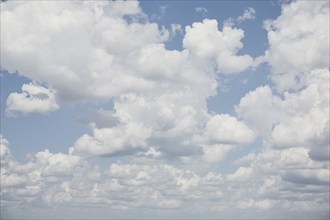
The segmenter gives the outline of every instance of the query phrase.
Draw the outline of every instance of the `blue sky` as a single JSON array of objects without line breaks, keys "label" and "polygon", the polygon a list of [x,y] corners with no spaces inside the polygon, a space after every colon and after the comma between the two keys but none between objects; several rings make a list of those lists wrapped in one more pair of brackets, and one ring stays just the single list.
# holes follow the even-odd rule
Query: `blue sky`
[{"label": "blue sky", "polygon": [[6,1],[1,4],[1,218],[214,218],[245,219],[329,218],[329,1],[291,1],[125,1],[59,1]]}]

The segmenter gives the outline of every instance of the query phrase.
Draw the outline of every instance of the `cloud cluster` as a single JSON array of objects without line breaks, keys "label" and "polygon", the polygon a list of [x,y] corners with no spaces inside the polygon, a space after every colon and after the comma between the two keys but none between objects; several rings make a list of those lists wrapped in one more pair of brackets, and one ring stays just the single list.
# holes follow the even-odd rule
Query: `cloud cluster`
[{"label": "cloud cluster", "polygon": [[[257,172],[262,172],[265,183],[255,192],[259,196],[271,199],[282,200],[282,204],[289,210],[301,210],[301,206],[308,210],[329,210],[329,193],[328,189],[329,179],[329,102],[329,50],[320,49],[329,44],[328,40],[329,32],[327,25],[329,13],[328,1],[315,4],[308,2],[293,2],[282,6],[282,15],[273,21],[267,21],[270,47],[266,52],[267,61],[272,67],[271,77],[275,86],[274,90],[267,85],[259,87],[245,95],[235,109],[238,115],[263,141],[263,149],[258,153],[251,153],[237,160],[238,164],[250,164],[250,168]],[[254,201],[248,200],[241,205],[252,206]]]},{"label": "cloud cluster", "polygon": [[213,142],[227,144],[245,144],[253,142],[255,137],[254,133],[243,123],[238,121],[236,118],[226,114],[222,115],[216,115],[209,120],[206,125],[205,130],[205,134],[210,141]]},{"label": "cloud cluster", "polygon": [[[106,155],[131,154],[140,151],[148,151],[150,147],[169,155],[202,154],[203,147],[209,140],[232,145],[253,141],[253,136],[245,125],[241,125],[233,116],[213,116],[208,113],[206,99],[216,94],[217,80],[216,72],[228,74],[243,71],[253,64],[253,58],[248,55],[235,55],[243,47],[242,40],[244,33],[241,29],[225,26],[219,32],[217,21],[206,19],[185,28],[186,32],[183,41],[183,51],[166,50],[163,42],[169,38],[169,31],[155,24],[143,21],[145,16],[139,7],[138,2],[116,2],[81,2],[52,2],[53,8],[33,2],[5,4],[2,15],[6,32],[2,40],[4,46],[1,51],[4,58],[3,63],[4,67],[10,70],[18,69],[20,73],[36,81],[47,84],[51,89],[24,84],[22,94],[11,93],[7,101],[7,111],[38,112],[44,113],[58,109],[58,105],[67,102],[76,102],[80,100],[89,100],[105,102],[112,100],[114,104],[114,110],[108,120],[118,122],[110,127],[92,126],[93,135],[86,134],[77,140],[74,146],[74,152],[78,154]],[[224,137],[235,129],[242,130],[238,135]],[[219,131],[208,131],[203,135],[205,126]],[[32,10],[36,11],[25,20],[25,14]],[[40,92],[31,91],[43,88],[43,100]],[[24,40],[20,40],[22,32],[26,33]],[[222,118],[229,123],[218,123]],[[21,24],[12,28],[11,23]],[[221,137],[216,137],[219,133],[223,133]]]},{"label": "cloud cluster", "polygon": [[[30,156],[28,162],[20,163],[12,159],[8,146],[9,142],[2,138],[1,165],[1,190],[2,216],[21,217],[34,211],[34,216],[42,216],[42,212],[36,207],[42,207],[43,211],[52,212],[58,207],[64,206],[71,207],[71,213],[74,209],[71,204],[87,207],[107,207],[108,211],[103,216],[124,211],[128,216],[133,216],[132,210],[155,210],[150,213],[155,214],[157,210],[169,212],[179,209],[190,216],[198,215],[207,212],[216,216],[232,213],[232,209],[239,209],[242,215],[236,217],[244,217],[245,210],[256,209],[262,214],[270,210],[291,211],[306,207],[303,213],[308,215],[309,211],[317,211],[322,216],[327,209],[326,202],[327,197],[328,169],[320,168],[321,162],[313,161],[309,158],[306,150],[302,148],[295,148],[282,151],[270,149],[253,158],[253,162],[242,166],[232,173],[224,174],[209,168],[203,171],[191,167],[185,168],[165,161],[149,160],[136,157],[129,162],[112,162],[106,169],[101,169],[82,157],[68,153],[52,153],[47,150],[42,151]],[[92,217],[95,213],[85,213],[84,219]],[[29,207],[35,207],[28,211],[20,211]],[[197,207],[192,214],[191,207]],[[68,213],[62,213],[64,217],[68,217]],[[16,213],[11,209],[17,209]],[[297,183],[301,187],[296,187]]]},{"label": "cloud cluster", "polygon": [[274,21],[268,20],[263,23],[268,32],[269,49],[266,52],[266,58],[273,71],[272,78],[278,91],[283,91],[292,89],[296,90],[301,89],[303,85],[300,84],[301,79],[306,73],[319,68],[329,68],[329,28],[325,28],[329,26],[329,2],[326,1],[315,4],[308,2],[297,2],[283,6],[281,15]]},{"label": "cloud cluster", "polygon": [[[247,68],[252,63],[252,58],[247,55],[243,56],[236,56],[237,51],[243,47],[241,41],[244,35],[242,30],[224,26],[222,33],[218,29],[216,20],[205,20],[201,23],[194,23],[192,27],[186,27],[186,33],[184,43],[185,51],[170,51],[164,48],[163,42],[167,40],[170,32],[154,23],[145,22],[145,16],[139,7],[138,2],[100,2],[96,3],[86,2],[81,3],[73,2],[52,2],[52,8],[48,4],[28,2],[24,3],[10,2],[3,4],[3,11],[2,15],[3,27],[6,31],[2,39],[3,47],[1,51],[3,59],[2,64],[7,70],[18,70],[22,74],[34,80],[46,83],[57,93],[56,95],[60,102],[84,99],[108,99],[129,93],[146,93],[156,90],[167,80],[171,82],[170,87],[175,81],[189,86],[199,81],[209,83],[210,77],[204,77],[206,65],[198,66],[191,62],[192,56],[211,57],[216,60],[219,65],[220,72],[238,72]],[[211,35],[217,46],[213,48],[210,44],[207,34]],[[30,11],[35,11],[29,16],[25,15]],[[20,33],[26,33],[23,40]],[[238,67],[234,67],[234,62],[238,62]],[[17,24],[14,29],[12,23]],[[207,52],[202,54],[203,49]],[[163,62],[159,62],[161,58]]]},{"label": "cloud cluster", "polygon": [[77,155],[58,153],[52,153],[47,150],[42,151],[30,156],[30,160],[25,163],[19,163],[13,160],[7,145],[9,142],[2,138],[1,155],[1,181],[2,191],[1,201],[4,210],[10,209],[12,204],[16,207],[23,207],[27,204],[31,204],[38,205],[43,203],[45,209],[54,206],[66,204],[72,204],[89,205],[93,204],[100,205],[110,205],[112,210],[123,210],[131,208],[141,208],[174,209],[181,207],[188,197],[196,199],[206,199],[211,197],[217,199],[222,198],[222,191],[216,187],[223,181],[222,175],[210,172],[204,176],[200,176],[190,169],[179,168],[169,164],[157,163],[146,163],[142,161],[134,163],[112,163],[109,168],[103,171]]},{"label": "cloud cluster", "polygon": [[[327,137],[328,124],[329,120],[328,116],[329,108],[329,86],[328,82],[329,78],[329,71],[325,69],[317,69],[309,73],[305,73],[304,77],[306,82],[303,89],[297,92],[284,92],[281,96],[273,93],[269,86],[262,86],[246,94],[241,100],[239,104],[236,108],[236,111],[241,118],[262,137],[267,139],[271,136],[272,141],[276,147],[283,148],[292,147],[314,142],[313,145],[324,141]],[[265,118],[260,118],[260,114],[264,114]]]},{"label": "cloud cluster", "polygon": [[191,27],[187,26],[186,29],[186,34],[183,40],[183,46],[191,51],[193,58],[203,65],[207,63],[217,66],[217,71],[226,74],[240,72],[253,65],[253,58],[248,55],[235,55],[243,46],[241,41],[244,36],[244,31],[240,29],[237,29],[227,25],[224,25],[222,31],[218,31],[218,22],[215,20],[210,20],[206,19],[201,23],[199,22],[193,23]]},{"label": "cloud cluster", "polygon": [[[83,134],[66,153],[55,153],[45,150],[31,155],[26,162],[21,163],[14,160],[10,152],[8,141],[1,136],[1,202],[5,215],[13,213],[13,209],[22,210],[16,213],[18,217],[24,216],[24,210],[30,207],[93,206],[99,208],[111,206],[109,213],[137,210],[181,210],[194,216],[199,213],[232,214],[235,209],[242,211],[233,217],[241,218],[254,209],[263,214],[262,210],[273,211],[275,218],[277,213],[286,214],[299,211],[299,217],[311,216],[329,217],[329,114],[329,31],[328,26],[329,2],[313,2],[299,1],[282,5],[282,13],[276,20],[265,22],[269,44],[264,59],[271,67],[271,77],[273,84],[261,86],[245,94],[235,108],[235,115],[210,113],[207,107],[207,98],[216,95],[219,74],[229,74],[241,72],[254,65],[254,59],[249,55],[238,55],[243,46],[244,31],[227,24],[220,29],[216,20],[205,19],[185,27],[182,51],[166,49],[164,42],[170,38],[170,31],[149,22],[136,1],[92,2],[63,1],[46,3],[31,1],[25,2],[9,1],[2,4],[1,20],[3,29],[1,54],[3,67],[11,71],[17,70],[34,82],[22,85],[22,93],[11,93],[7,100],[7,113],[11,114],[36,112],[45,113],[56,110],[65,103],[76,103],[82,101],[113,102],[113,109],[98,109],[77,121],[91,125],[91,134]],[[236,159],[234,169],[220,170],[219,165],[230,151],[243,149],[245,145],[255,146],[256,150]],[[104,168],[96,167],[91,156],[107,156],[110,164]],[[254,13],[248,8],[242,19],[253,19]],[[177,32],[182,28],[174,23],[172,31]]]},{"label": "cloud cluster", "polygon": [[[304,207],[308,210],[328,210],[329,196],[328,186],[330,177],[329,172],[329,82],[329,71],[325,69],[318,69],[306,74],[303,77],[308,79],[303,89],[297,92],[284,92],[281,96],[274,94],[268,86],[260,87],[244,96],[241,100],[240,104],[236,107],[236,111],[246,124],[252,128],[263,140],[263,149],[258,153],[249,154],[238,160],[238,164],[249,164],[251,169],[255,172],[261,172],[265,181],[264,186],[260,186],[258,192],[258,196],[265,197],[271,199],[281,200],[287,209],[292,210],[298,210],[299,206]],[[264,117],[259,117],[262,112]],[[275,197],[275,190],[278,194]]]},{"label": "cloud cluster", "polygon": [[125,2],[118,1],[109,3],[105,2],[50,2],[46,3],[38,2],[26,2],[22,3],[9,1],[2,5],[2,28],[6,30],[1,40],[3,46],[1,50],[2,64],[7,70],[17,70],[25,76],[36,81],[45,83],[54,90],[60,103],[71,101],[98,99],[109,99],[114,96],[130,91],[141,91],[153,87],[153,82],[144,79],[139,74],[129,68],[125,62],[129,59],[128,52],[138,50],[146,45],[160,43],[168,38],[168,31],[159,29],[157,24],[144,22],[145,19],[137,1]]},{"label": "cloud cluster", "polygon": [[[118,122],[110,127],[92,126],[93,135],[83,135],[74,145],[74,152],[101,155],[133,154],[137,151],[148,151],[151,146],[167,155],[201,154],[204,145],[213,134],[203,134],[204,125],[219,126],[219,132],[231,133],[231,129],[236,129],[236,119],[229,119],[234,127],[229,127],[224,123],[218,125],[214,122],[208,122],[213,116],[208,113],[206,99],[216,94],[217,82],[217,72],[227,74],[243,71],[253,64],[253,58],[248,55],[235,55],[243,47],[242,40],[244,33],[241,29],[226,26],[220,31],[216,20],[204,20],[186,27],[183,42],[184,49],[180,51],[166,49],[164,43],[169,38],[169,31],[155,24],[147,21],[137,2],[121,2],[81,2],[52,2],[52,7],[32,2],[21,3],[9,2],[4,5],[2,15],[6,32],[2,39],[4,46],[1,51],[4,67],[12,71],[18,69],[20,73],[38,82],[42,82],[50,88],[38,87],[44,91],[36,93],[36,85],[24,85],[22,94],[11,93],[7,101],[7,111],[38,112],[44,113],[58,109],[58,105],[68,102],[75,102],[83,100],[106,102],[113,101],[115,109],[109,119]],[[245,126],[237,125],[243,133],[221,141],[235,144],[246,143],[245,138],[252,139]],[[27,12],[34,11],[32,15],[25,19]],[[26,33],[24,40],[20,40],[22,32]],[[11,23],[21,24],[12,28]],[[199,139],[197,144],[195,139]]]}]

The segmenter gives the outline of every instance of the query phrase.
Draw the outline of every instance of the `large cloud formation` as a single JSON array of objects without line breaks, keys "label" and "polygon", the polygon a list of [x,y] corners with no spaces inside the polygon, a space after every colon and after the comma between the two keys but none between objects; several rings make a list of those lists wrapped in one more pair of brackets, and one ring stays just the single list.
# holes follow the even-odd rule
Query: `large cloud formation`
[{"label": "large cloud formation", "polygon": [[[316,3],[300,1],[282,5],[282,15],[275,20],[266,22],[270,47],[266,52],[265,56],[272,69],[272,77],[274,84],[274,91],[268,85],[256,88],[245,95],[236,108],[237,114],[249,127],[253,129],[264,142],[263,149],[258,153],[252,153],[238,160],[237,163],[249,163],[251,168],[263,173],[265,180],[264,185],[257,191],[260,195],[277,200],[282,200],[283,207],[293,210],[315,210],[320,209],[329,210],[329,114],[329,27],[329,2],[322,2]],[[323,218],[328,218],[330,214],[324,214]],[[273,194],[276,190],[277,195]]]},{"label": "large cloud formation", "polygon": [[[27,162],[21,163],[14,160],[9,148],[9,142],[1,136],[1,202],[5,215],[46,217],[40,206],[47,211],[53,206],[57,207],[74,205],[71,211],[77,206],[95,207],[94,213],[103,207],[112,207],[103,217],[115,212],[120,217],[125,217],[123,210],[129,210],[126,217],[131,217],[141,209],[158,211],[161,216],[178,216],[176,211],[179,207],[182,215],[195,217],[206,212],[216,216],[241,218],[257,209],[256,215],[266,209],[273,217],[302,216],[329,217],[329,115],[329,53],[328,30],[329,2],[310,2],[300,1],[282,5],[282,13],[275,21],[265,21],[265,27],[268,32],[269,47],[263,59],[271,66],[273,86],[265,85],[247,93],[235,108],[236,115],[209,113],[206,99],[216,95],[219,74],[235,74],[256,65],[251,55],[237,55],[242,46],[244,31],[226,24],[219,30],[217,21],[206,19],[186,27],[181,51],[166,49],[165,44],[171,33],[165,28],[150,22],[136,1],[86,2],[63,1],[57,2],[24,2],[10,1],[2,3],[1,25],[4,30],[1,37],[2,66],[11,72],[16,71],[34,81],[22,86],[22,93],[11,93],[7,100],[7,113],[11,116],[35,112],[44,114],[58,109],[68,103],[92,102],[113,103],[113,109],[96,111],[94,116],[84,120],[90,124],[92,134],[83,134],[66,153],[55,153],[45,150],[32,155]],[[220,172],[217,167],[230,151],[242,149],[245,145],[256,145],[262,143],[259,151],[251,152],[235,161],[236,170],[229,172]],[[95,166],[91,156],[109,156],[111,163],[106,169]],[[80,217],[95,217],[82,212]],[[233,214],[233,209],[239,209],[241,213]],[[121,158],[113,163],[113,157]],[[69,211],[64,217],[70,217]]]},{"label": "large cloud formation", "polygon": [[[242,48],[243,31],[229,26],[224,26],[222,31],[218,30],[217,20],[205,20],[186,27],[186,33],[183,41],[184,49],[180,51],[166,49],[164,43],[168,38],[169,32],[164,27],[159,28],[157,24],[148,22],[137,2],[62,2],[49,4],[30,2],[21,4],[14,2],[4,4],[3,20],[5,32],[2,41],[3,65],[10,70],[16,70],[28,77],[49,87],[49,99],[41,100],[34,97],[26,98],[25,94],[12,93],[7,99],[7,111],[11,113],[21,111],[25,113],[54,111],[60,105],[67,102],[77,102],[81,100],[106,102],[112,100],[114,104],[114,111],[109,120],[115,118],[118,123],[105,128],[92,127],[93,135],[84,135],[74,144],[75,152],[97,155],[129,154],[139,151],[146,151],[152,146],[167,154],[188,154],[197,151],[206,140],[199,140],[195,143],[194,136],[202,136],[204,126],[212,116],[208,114],[206,99],[216,94],[217,81],[216,73],[228,73],[242,71],[252,65],[253,60],[249,55],[237,56],[238,50]],[[218,125],[221,132],[231,133],[230,129],[248,128],[233,119],[228,121],[235,124],[230,128],[224,123]],[[234,135],[234,140],[227,140],[236,143],[245,142],[246,138],[251,139],[250,131],[243,131],[241,135]],[[30,9],[35,12],[25,20],[26,14]],[[208,36],[212,37],[218,47],[213,46]],[[28,92],[25,87],[32,88],[32,85],[23,85],[23,91]],[[12,23],[16,23],[15,28],[10,27]],[[22,40],[22,32],[25,36]],[[171,140],[170,144],[165,140]]]},{"label": "large cloud formation", "polygon": [[275,84],[277,90],[282,91],[292,89],[296,90],[301,88],[305,85],[299,83],[306,73],[315,69],[325,68],[329,68],[329,27],[329,23],[328,19],[329,13],[329,2],[322,2],[315,4],[308,2],[291,3],[282,8],[282,15],[278,17],[275,21],[265,21],[265,27],[268,32],[269,49],[266,52],[266,58],[273,70],[272,78]]},{"label": "large cloud formation", "polygon": [[24,84],[22,87],[22,93],[12,93],[8,96],[6,105],[7,105],[6,111],[8,115],[15,115],[16,111],[26,113],[34,112],[43,113],[47,113],[53,111],[58,110],[58,105],[56,101],[54,93],[50,90],[41,86],[37,85],[31,84]]}]

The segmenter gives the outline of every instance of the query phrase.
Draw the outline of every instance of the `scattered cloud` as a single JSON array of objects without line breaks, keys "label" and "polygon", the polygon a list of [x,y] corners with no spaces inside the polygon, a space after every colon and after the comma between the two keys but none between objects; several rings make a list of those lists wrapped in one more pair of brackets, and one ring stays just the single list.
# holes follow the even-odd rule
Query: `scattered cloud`
[{"label": "scattered cloud", "polygon": [[196,7],[195,10],[196,12],[204,16],[204,17],[208,14],[208,10],[204,7]]},{"label": "scattered cloud", "polygon": [[[326,199],[327,193],[328,170],[324,168],[314,171],[321,163],[311,161],[303,148],[290,152],[283,153],[277,150],[265,151],[248,167],[240,167],[232,173],[227,175],[212,171],[204,172],[197,172],[193,169],[183,168],[161,161],[152,161],[136,158],[129,162],[112,162],[108,169],[103,170],[93,165],[92,161],[87,160],[77,155],[73,155],[71,150],[67,153],[52,153],[47,150],[39,152],[32,156],[28,162],[22,163],[14,161],[10,154],[6,154],[8,159],[2,162],[1,178],[2,182],[2,209],[4,214],[10,210],[11,204],[15,202],[17,208],[28,204],[35,208],[44,203],[43,209],[48,210],[52,207],[57,207],[62,205],[77,204],[81,206],[96,206],[100,207],[111,205],[109,212],[117,212],[125,209],[129,214],[131,209],[144,208],[162,210],[175,210],[179,208],[182,212],[186,212],[197,205],[201,201],[205,201],[201,211],[229,213],[233,206],[242,209],[251,209],[268,210],[280,206],[285,209],[298,209],[301,205],[299,198],[310,195],[311,191],[314,195],[304,204],[315,210],[327,210],[324,203],[319,203],[320,199]],[[2,149],[7,149],[8,141],[3,141]],[[25,213],[18,210],[14,216],[21,216]],[[213,209],[218,205],[222,209]],[[299,184],[298,188],[292,186]],[[85,217],[91,216],[90,212]],[[301,154],[302,160],[297,154]],[[315,169],[307,169],[311,166]],[[282,175],[277,177],[276,173]]]},{"label": "scattered cloud", "polygon": [[161,14],[165,14],[167,9],[169,6],[167,5],[162,5],[164,6],[160,6],[159,9],[161,13]]},{"label": "scattered cloud", "polygon": [[[329,34],[328,29],[321,25],[320,21],[328,22],[326,18],[329,14],[328,3],[312,4],[308,2],[294,2],[282,5],[282,14],[276,20],[266,22],[270,47],[266,52],[266,58],[272,69],[271,77],[275,85],[274,91],[268,86],[259,87],[245,95],[236,108],[237,113],[244,123],[255,131],[264,140],[263,149],[260,153],[250,154],[241,158],[237,162],[247,164],[251,161],[251,168],[255,171],[261,171],[266,178],[264,186],[260,187],[258,191],[260,196],[268,195],[268,199],[281,199],[283,206],[289,210],[299,210],[298,206],[316,209],[319,200],[326,200],[329,196],[324,186],[329,183],[329,163],[324,161],[329,161],[329,72],[326,68],[330,65],[324,58],[329,56],[327,51],[315,53],[318,47],[329,44],[325,40]],[[249,207],[254,205],[253,199],[240,203],[241,207]],[[316,193],[319,197],[309,197],[310,193]],[[298,202],[301,197],[308,198],[303,202]],[[275,190],[280,194],[270,196]],[[297,57],[291,53],[301,53]],[[310,41],[308,49],[305,43]],[[322,158],[321,154],[328,155]],[[286,56],[290,53],[290,58]]]},{"label": "scattered cloud", "polygon": [[222,32],[218,30],[218,22],[215,20],[204,19],[203,22],[194,22],[191,27],[187,26],[185,30],[186,34],[183,40],[183,44],[192,54],[193,58],[202,65],[207,65],[205,64],[213,65],[215,64],[219,73],[226,74],[235,73],[243,71],[252,65],[253,61],[252,57],[248,55],[236,55],[237,51],[243,47],[241,40],[244,36],[244,31],[230,26],[223,26]]},{"label": "scattered cloud", "polygon": [[178,34],[183,34],[183,30],[180,24],[171,24],[171,35],[172,37]]},{"label": "scattered cloud", "polygon": [[12,93],[8,96],[6,104],[6,114],[9,116],[14,116],[18,113],[28,114],[34,112],[41,113],[45,114],[59,109],[54,92],[51,90],[42,86],[35,84],[32,83],[28,84],[24,84],[22,87],[22,93]]},{"label": "scattered cloud", "polygon": [[169,6],[167,5],[163,5],[158,8],[159,13],[157,14],[152,14],[151,16],[151,20],[154,21],[158,21],[162,19],[166,14],[166,12]]},{"label": "scattered cloud", "polygon": [[255,9],[251,7],[247,7],[244,11],[243,15],[237,17],[237,19],[235,19],[239,22],[242,22],[246,20],[254,20],[255,18]]},{"label": "scattered cloud", "polygon": [[11,159],[11,154],[8,144],[9,146],[9,144],[8,140],[5,139],[1,133],[0,138],[0,145],[1,143],[0,151],[1,167],[3,167],[3,165],[8,164]]},{"label": "scattered cloud", "polygon": [[[85,2],[62,1],[58,2],[10,1],[2,3],[1,16],[3,32],[1,40],[2,66],[12,72],[16,70],[34,82],[22,85],[22,93],[13,92],[7,97],[6,109],[8,116],[35,112],[45,114],[56,110],[68,103],[113,103],[113,109],[95,109],[76,120],[90,126],[90,133],[83,134],[72,144],[67,153],[54,153],[46,149],[32,154],[23,162],[16,161],[11,153],[9,141],[1,135],[1,217],[13,216],[19,218],[28,216],[44,218],[43,213],[53,213],[53,208],[64,207],[74,212],[76,208],[87,207],[78,214],[86,218],[96,218],[95,213],[102,213],[103,217],[115,213],[113,217],[129,217],[141,216],[141,209],[146,210],[146,216],[154,210],[162,217],[174,217],[177,209],[186,217],[195,217],[207,213],[216,216],[243,218],[254,210],[256,214],[272,213],[279,218],[293,213],[305,217],[329,217],[329,60],[328,28],[329,2],[296,1],[282,5],[281,15],[274,20],[263,22],[267,32],[269,46],[264,57],[255,59],[248,54],[242,54],[244,31],[233,24],[225,24],[219,30],[217,20],[207,19],[186,26],[181,50],[168,50],[165,46],[166,41],[176,34],[183,34],[183,27],[179,24],[172,24],[169,30],[155,23],[138,20],[146,16],[137,1]],[[221,75],[236,74],[257,66],[261,61],[270,66],[271,85],[259,86],[244,94],[231,114],[210,113],[206,100],[216,95]],[[237,19],[238,23],[255,18],[255,10],[249,6]],[[106,165],[99,166],[95,157],[107,157]],[[207,9],[199,6],[195,11],[206,15]],[[165,15],[167,7],[160,7],[161,12]],[[242,156],[238,158],[233,155],[236,150]],[[63,218],[70,218],[69,213],[63,213]],[[235,208],[241,211],[233,216]]]}]

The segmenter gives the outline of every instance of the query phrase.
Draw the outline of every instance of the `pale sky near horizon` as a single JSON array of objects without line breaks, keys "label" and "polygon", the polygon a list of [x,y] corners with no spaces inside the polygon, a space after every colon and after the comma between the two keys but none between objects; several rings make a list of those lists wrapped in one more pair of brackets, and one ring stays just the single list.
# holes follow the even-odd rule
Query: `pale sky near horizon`
[{"label": "pale sky near horizon", "polygon": [[1,1],[1,219],[62,219],[140,218],[213,219],[329,219],[329,1],[45,1],[9,1]]}]

